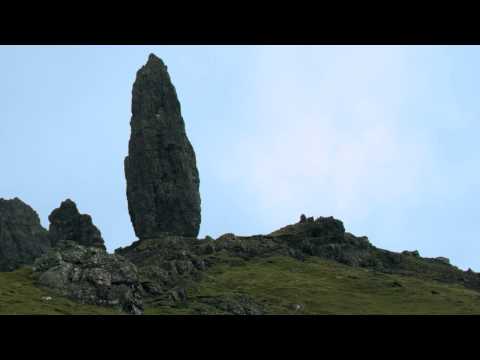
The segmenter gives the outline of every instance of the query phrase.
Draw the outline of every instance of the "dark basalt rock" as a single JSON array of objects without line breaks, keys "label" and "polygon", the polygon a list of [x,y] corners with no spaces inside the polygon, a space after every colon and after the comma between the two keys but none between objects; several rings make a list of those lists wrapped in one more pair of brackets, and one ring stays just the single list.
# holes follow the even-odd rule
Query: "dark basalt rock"
[{"label": "dark basalt rock", "polygon": [[409,251],[406,250],[401,253],[404,255],[411,256],[419,258],[420,256],[419,252],[417,251],[419,250]]},{"label": "dark basalt rock", "polygon": [[125,172],[127,187],[128,208],[135,232],[139,239],[160,237],[166,234],[193,237],[198,235],[201,218],[200,209],[199,178],[194,150],[186,134],[179,101],[166,67],[161,59],[151,54],[146,64],[137,73],[132,93],[131,137],[129,143],[129,153],[125,160]]},{"label": "dark basalt rock", "polygon": [[313,216],[309,218],[302,214],[298,223],[292,225],[288,225],[269,234],[273,236],[289,235],[315,237],[319,236],[326,237],[330,237],[334,240],[343,238],[345,231],[344,225],[341,221],[331,217],[320,217],[314,220]]},{"label": "dark basalt rock", "polygon": [[49,230],[49,235],[52,246],[56,246],[60,241],[67,240],[72,241],[85,246],[93,246],[105,249],[104,241],[98,228],[94,225],[90,216],[85,214],[80,214],[75,203],[72,200],[68,199],[61,203],[60,207],[52,211],[52,212],[49,216],[50,225]]},{"label": "dark basalt rock", "polygon": [[129,247],[117,249],[114,253],[124,257],[136,265],[139,270],[139,274],[143,290],[145,296],[154,296],[157,298],[161,298],[163,302],[167,304],[181,300],[183,301],[186,295],[180,290],[198,279],[201,272],[206,269],[207,265],[204,259],[204,247],[208,241],[200,241],[194,238],[190,238],[177,236],[164,236],[166,237],[144,240],[140,240],[134,243]]},{"label": "dark basalt rock", "polygon": [[162,304],[177,298],[170,295],[172,290],[179,286],[185,288],[200,279],[207,268],[220,263],[237,266],[255,258],[264,258],[272,256],[289,256],[303,260],[307,255],[321,256],[349,263],[357,264],[361,261],[355,258],[361,255],[369,245],[365,238],[357,238],[350,234],[346,234],[341,222],[332,218],[319,218],[317,222],[309,220],[308,224],[309,228],[298,228],[296,224],[278,236],[273,235],[237,236],[231,233],[224,234],[215,241],[211,238],[202,240],[178,236],[165,236],[157,238],[140,240],[127,247],[118,249],[115,253],[124,256],[138,267],[143,288],[147,297],[151,296],[162,299]]},{"label": "dark basalt rock", "polygon": [[[468,288],[480,290],[480,275],[471,271],[466,272],[437,259],[422,258],[417,252],[397,253],[377,248],[371,244],[367,237],[358,237],[345,231],[343,223],[332,217],[308,218],[303,216],[298,223],[287,226],[268,235],[240,236],[230,233],[225,234],[214,240],[210,237],[203,240],[178,236],[165,236],[153,239],[140,240],[125,248],[117,249],[116,253],[125,257],[137,266],[144,291],[143,295],[147,298],[154,298],[154,303],[166,305],[178,302],[188,302],[187,293],[183,290],[192,286],[202,278],[205,270],[214,265],[242,266],[248,261],[276,256],[288,256],[303,261],[312,256],[335,261],[349,266],[362,267],[378,272],[418,277],[448,283],[460,284]],[[248,310],[239,310],[238,305],[226,306],[221,300],[216,308],[229,313],[248,313]],[[210,306],[218,300],[209,299],[203,304]]]},{"label": "dark basalt rock", "polygon": [[109,254],[103,249],[96,247],[86,247],[70,241],[61,241],[46,254],[35,261],[33,269],[37,284],[48,288],[61,295],[83,303],[117,308],[130,314],[143,314],[143,304],[141,296],[141,286],[138,279],[137,268],[132,263],[120,256]]},{"label": "dark basalt rock", "polygon": [[28,205],[17,198],[10,200],[0,199],[0,271],[11,271],[23,265],[32,264],[36,258],[40,256],[46,252],[50,246],[46,230],[42,227],[37,213]]},{"label": "dark basalt rock", "polygon": [[443,263],[447,265],[450,265],[450,260],[448,258],[444,257],[436,257],[435,260],[441,263]]}]

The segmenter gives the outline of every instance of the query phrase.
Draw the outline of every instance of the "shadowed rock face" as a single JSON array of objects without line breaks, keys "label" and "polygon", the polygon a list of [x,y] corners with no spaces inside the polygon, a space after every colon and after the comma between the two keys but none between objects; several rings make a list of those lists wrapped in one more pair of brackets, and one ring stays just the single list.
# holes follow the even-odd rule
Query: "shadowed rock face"
[{"label": "shadowed rock face", "polygon": [[133,87],[132,96],[131,136],[129,143],[129,153],[125,160],[125,172],[127,184],[127,195],[129,212],[136,235],[139,239],[153,238],[167,234],[194,237],[198,235],[201,220],[200,207],[199,178],[194,150],[186,135],[184,121],[181,115],[180,104],[166,67],[161,59],[151,54],[146,65],[139,70]]},{"label": "shadowed rock face", "polygon": [[50,246],[48,238],[47,231],[42,227],[37,213],[28,205],[23,202],[20,199],[16,198],[11,200],[0,199],[0,271],[11,271],[23,265],[31,264],[38,257],[46,252]]},{"label": "shadowed rock face", "polygon": [[84,246],[92,246],[105,249],[104,241],[98,228],[93,224],[90,215],[80,214],[75,203],[69,199],[68,199],[61,203],[61,206],[53,211],[49,216],[50,225],[49,230],[49,235],[52,246],[56,246],[61,241],[72,241]]}]

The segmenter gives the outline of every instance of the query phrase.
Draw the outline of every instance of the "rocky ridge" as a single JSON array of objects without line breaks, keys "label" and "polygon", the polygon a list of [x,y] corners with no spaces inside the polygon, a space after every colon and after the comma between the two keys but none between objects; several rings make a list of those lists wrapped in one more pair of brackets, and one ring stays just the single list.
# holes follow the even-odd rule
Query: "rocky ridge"
[{"label": "rocky ridge", "polygon": [[[154,239],[137,241],[128,247],[117,249],[115,253],[124,256],[137,266],[144,298],[151,299],[156,305],[165,305],[177,303],[188,303],[188,289],[194,288],[208,268],[221,264],[232,266],[239,266],[254,259],[278,256],[288,256],[302,262],[309,257],[317,257],[336,261],[345,265],[370,269],[376,272],[420,277],[451,284],[459,283],[468,288],[480,291],[480,275],[470,271],[465,272],[449,264],[443,259],[431,259],[413,255],[409,252],[405,253],[397,253],[379,249],[372,245],[366,237],[358,237],[346,232],[342,222],[332,217],[321,217],[316,219],[303,220],[273,232],[269,235],[241,236],[226,233],[215,240],[211,238],[199,240],[192,238],[170,236]],[[244,314],[261,312],[259,304],[251,303],[251,307],[242,308]],[[238,300],[230,299],[230,305],[238,310]],[[225,299],[218,299],[218,306],[228,307],[225,303]],[[210,304],[216,299],[209,299]]]}]

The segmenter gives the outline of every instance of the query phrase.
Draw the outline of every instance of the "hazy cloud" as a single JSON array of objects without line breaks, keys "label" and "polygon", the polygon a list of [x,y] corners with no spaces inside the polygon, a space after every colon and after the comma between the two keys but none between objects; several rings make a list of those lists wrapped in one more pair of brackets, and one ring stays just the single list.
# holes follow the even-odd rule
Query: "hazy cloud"
[{"label": "hazy cloud", "polygon": [[429,166],[428,144],[414,142],[413,130],[402,126],[398,110],[401,98],[408,92],[406,68],[406,61],[401,48],[384,48],[346,47],[337,49],[315,48],[303,49],[301,58],[290,48],[280,47],[273,49],[265,49],[258,58],[257,82],[252,85],[256,101],[256,113],[251,115],[257,119],[255,132],[236,141],[235,166],[231,179],[256,195],[256,206],[266,211],[258,211],[276,223],[290,221],[304,211],[316,216],[325,215],[348,218],[354,214],[357,220],[367,215],[375,204],[385,204],[410,196],[415,190],[422,170]]}]

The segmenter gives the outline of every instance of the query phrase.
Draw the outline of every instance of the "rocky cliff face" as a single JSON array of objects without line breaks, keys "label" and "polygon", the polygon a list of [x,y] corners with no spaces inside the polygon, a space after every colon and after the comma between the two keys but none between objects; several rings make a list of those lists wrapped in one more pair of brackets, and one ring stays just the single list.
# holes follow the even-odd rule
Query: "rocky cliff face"
[{"label": "rocky cliff face", "polygon": [[67,240],[72,241],[84,246],[93,246],[105,249],[104,241],[98,228],[94,225],[90,216],[85,214],[80,214],[75,203],[72,200],[68,199],[61,203],[60,207],[52,211],[52,212],[49,216],[50,225],[49,230],[49,235],[52,246],[56,246],[60,241]]},{"label": "rocky cliff face", "polygon": [[39,285],[50,288],[61,295],[83,303],[117,308],[129,314],[142,314],[144,309],[140,293],[140,284],[135,265],[120,256],[109,254],[103,249],[96,247],[87,247],[71,241],[61,241],[46,254],[36,260],[33,267],[35,276]]},{"label": "rocky cliff face", "polygon": [[129,153],[125,160],[125,172],[127,183],[128,208],[136,235],[141,239],[153,238],[167,234],[192,237],[197,237],[201,220],[200,209],[199,178],[194,150],[186,135],[184,122],[176,92],[164,63],[156,55],[150,54],[147,64],[139,70],[133,87],[132,100],[131,137],[129,143]]},{"label": "rocky cliff face", "polygon": [[16,198],[11,200],[0,199],[0,271],[11,271],[23,265],[30,264],[39,256],[46,252],[50,245],[46,230],[42,227],[37,213],[28,205],[23,202],[20,199]]}]

